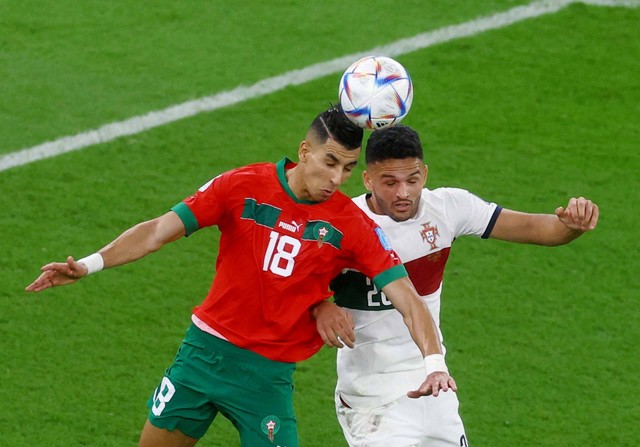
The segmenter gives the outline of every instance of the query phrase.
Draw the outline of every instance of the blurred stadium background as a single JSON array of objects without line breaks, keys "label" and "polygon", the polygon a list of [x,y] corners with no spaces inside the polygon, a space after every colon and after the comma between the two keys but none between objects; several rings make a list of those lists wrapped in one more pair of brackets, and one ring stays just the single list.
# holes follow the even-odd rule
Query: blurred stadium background
[{"label": "blurred stadium background", "polygon": [[[588,196],[601,206],[599,229],[568,246],[550,249],[464,239],[457,242],[445,279],[442,318],[450,368],[460,387],[461,411],[472,446],[636,446],[639,437],[635,425],[640,408],[638,297],[638,228],[640,112],[640,9],[637,1],[579,3],[550,1],[535,4],[563,6],[558,11],[496,29],[395,56],[411,72],[415,87],[414,107],[404,122],[419,130],[426,147],[430,187],[457,185],[508,208],[549,213],[575,195]],[[101,273],[74,286],[31,296],[22,291],[46,262],[92,253],[134,223],[158,216],[218,173],[247,163],[293,157],[312,117],[336,100],[340,69],[312,81],[78,151],[0,171],[0,285],[0,403],[0,446],[135,446],[147,413],[145,403],[171,360],[188,324],[190,312],[208,290],[216,256],[217,230],[203,231],[137,263]],[[0,157],[53,140],[300,69],[527,4],[511,0],[368,2],[329,0],[323,2],[234,0],[226,2],[25,1],[0,3]],[[334,351],[327,349],[297,367],[296,404],[302,446],[345,446],[333,412]],[[199,446],[239,445],[233,426],[219,417]],[[361,193],[360,168],[343,190],[352,195]]]}]

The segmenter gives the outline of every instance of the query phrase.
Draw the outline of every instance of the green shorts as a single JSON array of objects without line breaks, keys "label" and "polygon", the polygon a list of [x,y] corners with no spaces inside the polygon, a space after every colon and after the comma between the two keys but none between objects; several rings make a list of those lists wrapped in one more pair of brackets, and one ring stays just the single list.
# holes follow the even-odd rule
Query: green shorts
[{"label": "green shorts", "polygon": [[241,445],[245,447],[298,447],[297,428],[293,408],[293,374],[296,364],[273,361],[251,351],[236,347],[230,343],[202,331],[192,324],[177,353],[173,364],[166,371],[164,377],[148,402],[149,420],[154,426],[172,431],[176,429],[188,436],[195,438],[202,437],[219,412],[229,419],[240,433]]}]

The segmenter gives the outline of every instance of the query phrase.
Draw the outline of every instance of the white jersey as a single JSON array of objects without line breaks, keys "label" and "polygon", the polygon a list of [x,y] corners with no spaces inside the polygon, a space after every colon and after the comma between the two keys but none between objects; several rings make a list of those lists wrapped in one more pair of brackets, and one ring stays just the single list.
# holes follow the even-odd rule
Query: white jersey
[{"label": "white jersey", "polygon": [[[354,349],[345,348],[338,350],[337,359],[338,380],[337,391],[349,406],[356,408],[372,408],[387,404],[404,395],[411,389],[416,389],[425,380],[425,368],[421,353],[413,341],[400,313],[396,311],[384,294],[378,291],[369,279],[359,272],[352,270],[346,270],[332,282],[336,304],[351,310],[355,323],[356,344]],[[428,306],[438,327],[443,274],[452,243],[458,236],[471,235],[488,238],[501,209],[497,204],[486,202],[465,190],[453,188],[440,188],[433,190],[423,189],[417,215],[413,218],[403,222],[397,222],[385,215],[374,214],[368,207],[365,194],[354,198],[354,202],[383,229],[390,241],[394,250],[403,262],[416,289]]]}]

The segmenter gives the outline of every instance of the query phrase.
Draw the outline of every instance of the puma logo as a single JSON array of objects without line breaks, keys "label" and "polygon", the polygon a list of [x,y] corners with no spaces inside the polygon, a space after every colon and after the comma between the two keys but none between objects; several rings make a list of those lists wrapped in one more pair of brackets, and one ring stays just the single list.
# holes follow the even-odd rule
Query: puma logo
[{"label": "puma logo", "polygon": [[294,221],[293,220],[290,224],[285,222],[281,221],[278,223],[278,227],[292,232],[295,233],[299,232],[300,228],[304,225],[302,224],[304,223],[298,224]]}]

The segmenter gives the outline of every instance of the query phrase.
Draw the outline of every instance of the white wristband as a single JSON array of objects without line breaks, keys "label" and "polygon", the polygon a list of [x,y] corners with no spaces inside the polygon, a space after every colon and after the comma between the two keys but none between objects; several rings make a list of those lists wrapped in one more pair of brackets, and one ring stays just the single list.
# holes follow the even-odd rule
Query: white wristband
[{"label": "white wristband", "polygon": [[104,260],[102,256],[98,253],[94,253],[77,261],[79,263],[83,263],[87,267],[88,271],[87,275],[101,271],[104,267]]},{"label": "white wristband", "polygon": [[440,354],[433,354],[425,357],[424,361],[427,373],[429,375],[434,372],[444,372],[448,373],[448,369],[444,359],[444,355]]}]

